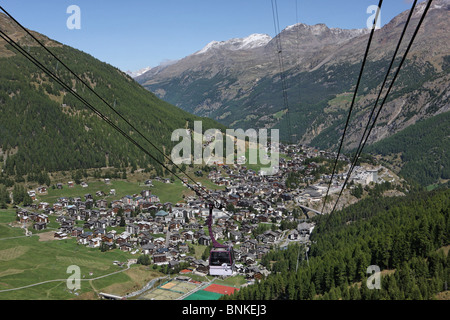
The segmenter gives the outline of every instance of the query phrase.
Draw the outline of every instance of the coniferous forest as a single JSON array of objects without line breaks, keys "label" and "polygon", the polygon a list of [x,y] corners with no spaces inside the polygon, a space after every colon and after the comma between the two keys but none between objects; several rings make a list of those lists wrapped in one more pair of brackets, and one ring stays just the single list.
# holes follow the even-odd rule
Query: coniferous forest
[{"label": "coniferous forest", "polygon": [[[265,256],[261,263],[273,272],[266,279],[251,286],[244,288],[223,299],[251,300],[318,299],[333,300],[337,299],[352,300],[388,299],[397,300],[406,300],[435,299],[437,294],[447,290],[450,279],[450,257],[445,254],[449,244],[450,226],[449,216],[450,190],[442,189],[429,192],[424,191],[410,194],[403,197],[369,197],[330,216],[321,216],[316,219],[317,225],[311,237],[312,243],[306,260],[305,249],[296,245],[291,245],[285,250],[275,250]],[[368,266],[378,266],[381,271],[381,289],[370,289],[366,282],[372,274],[367,272]]]},{"label": "coniferous forest", "polygon": [[[90,109],[11,47],[7,46],[16,55],[8,57],[0,57],[0,151],[3,156],[4,166],[4,174],[8,176],[22,176],[33,172],[37,173],[77,169],[98,168],[107,166],[148,168],[157,166],[156,162],[132,144],[97,116]],[[196,117],[161,100],[143,88],[132,79],[116,68],[100,61],[85,53],[67,46],[51,47],[51,51],[63,61],[101,97],[155,145],[167,154],[176,143],[171,141],[171,133],[177,128],[193,128],[195,120],[202,120],[204,130],[211,128],[223,129],[225,127],[210,119]],[[91,92],[55,59],[42,49],[35,47],[27,47],[28,51],[65,83],[134,139],[159,160],[163,160],[163,156],[151,145],[142,138],[103,102]]]}]

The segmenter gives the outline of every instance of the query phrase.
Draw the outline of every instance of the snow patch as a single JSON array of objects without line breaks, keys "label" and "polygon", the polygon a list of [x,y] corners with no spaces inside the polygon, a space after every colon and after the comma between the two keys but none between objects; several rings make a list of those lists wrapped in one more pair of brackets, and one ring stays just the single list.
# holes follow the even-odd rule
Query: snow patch
[{"label": "snow patch", "polygon": [[194,54],[202,54],[207,52],[215,48],[223,48],[234,51],[241,50],[247,50],[256,48],[264,46],[272,39],[269,35],[265,34],[251,34],[250,36],[243,38],[235,38],[225,41],[213,41],[207,44],[204,48]]},{"label": "snow patch", "polygon": [[125,72],[125,73],[129,75],[130,77],[135,78],[139,76],[152,69],[152,67],[146,67],[144,68],[143,68],[137,71],[131,71],[129,70]]}]

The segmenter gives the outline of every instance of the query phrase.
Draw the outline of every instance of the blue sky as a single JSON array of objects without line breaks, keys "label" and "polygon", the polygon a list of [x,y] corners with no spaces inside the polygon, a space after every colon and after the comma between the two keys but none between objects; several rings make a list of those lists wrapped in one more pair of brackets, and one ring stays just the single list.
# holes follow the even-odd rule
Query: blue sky
[{"label": "blue sky", "polygon": [[[134,71],[147,66],[156,66],[164,61],[180,59],[203,48],[207,43],[214,40],[219,41],[244,37],[254,33],[268,34],[273,37],[275,33],[272,11],[271,0],[108,0],[0,0],[0,4],[24,26],[44,34],[55,40],[83,51],[124,71],[129,70]],[[377,5],[379,0],[277,0],[280,29],[296,23],[296,15],[299,21],[311,25],[324,22],[327,26],[349,29],[354,28],[364,28],[370,15],[366,9],[371,5]],[[387,24],[395,15],[410,8],[412,0],[385,0],[381,11],[381,25]],[[81,11],[81,29],[68,29],[66,23],[71,15],[66,10],[71,5],[77,5]]]}]

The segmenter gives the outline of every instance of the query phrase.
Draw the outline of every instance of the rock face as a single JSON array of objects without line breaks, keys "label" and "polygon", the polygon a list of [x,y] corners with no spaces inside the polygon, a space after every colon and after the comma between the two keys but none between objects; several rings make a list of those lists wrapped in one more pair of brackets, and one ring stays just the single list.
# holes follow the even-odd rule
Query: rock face
[{"label": "rock face", "polygon": [[[234,128],[280,128],[280,135],[286,139],[304,142],[311,142],[323,147],[335,147],[339,140],[354,90],[369,36],[369,29],[351,30],[328,28],[324,23],[311,26],[300,23],[284,29],[277,37],[272,39],[267,35],[254,34],[246,38],[211,42],[202,49],[170,65],[154,68],[135,79],[146,88],[168,102],[197,115],[210,117]],[[434,0],[384,108],[368,142],[374,142],[393,134],[420,120],[449,110],[449,72],[450,58],[449,13],[450,5],[449,0]],[[358,142],[383,80],[409,12],[405,11],[375,32],[356,102],[349,134],[345,146],[351,149]],[[397,58],[397,67],[425,7],[426,1],[417,5]],[[280,74],[282,70],[286,81],[287,101],[283,99],[282,84]],[[279,38],[282,47],[283,69],[281,69],[277,44]]]}]

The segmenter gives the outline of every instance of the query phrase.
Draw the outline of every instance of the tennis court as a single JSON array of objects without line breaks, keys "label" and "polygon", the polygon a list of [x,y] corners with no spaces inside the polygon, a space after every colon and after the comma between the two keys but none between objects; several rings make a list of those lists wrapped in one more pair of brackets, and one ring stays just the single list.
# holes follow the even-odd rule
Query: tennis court
[{"label": "tennis court", "polygon": [[200,290],[190,295],[183,300],[218,300],[221,296],[226,295],[232,294],[234,291],[239,290],[238,288],[227,286],[215,284],[212,284],[202,290]]},{"label": "tennis court", "polygon": [[203,290],[216,293],[223,295],[229,295],[233,293],[235,292],[233,291],[239,290],[238,288],[227,286],[215,284],[212,284]]},{"label": "tennis court", "polygon": [[198,284],[190,282],[184,281],[174,280],[166,282],[159,286],[155,289],[141,296],[140,299],[151,300],[174,300],[191,291],[198,287]]},{"label": "tennis court", "polygon": [[217,300],[223,295],[213,292],[209,292],[204,290],[200,290],[190,295],[183,300]]}]

